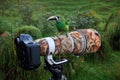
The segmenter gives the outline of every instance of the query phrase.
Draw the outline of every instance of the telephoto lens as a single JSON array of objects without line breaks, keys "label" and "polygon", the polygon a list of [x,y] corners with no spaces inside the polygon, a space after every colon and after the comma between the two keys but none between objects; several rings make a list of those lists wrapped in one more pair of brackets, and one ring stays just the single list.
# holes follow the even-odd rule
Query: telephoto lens
[{"label": "telephoto lens", "polygon": [[52,37],[47,37],[35,40],[34,42],[31,35],[27,34],[22,34],[16,38],[15,37],[16,51],[18,59],[18,61],[21,67],[27,70],[31,70],[35,69],[39,67],[41,62],[40,61],[40,56],[45,56],[46,61],[51,65],[57,65],[62,64],[68,61],[67,59],[63,59],[58,61],[54,61],[53,57],[52,59],[53,54],[73,54],[79,56],[82,54],[87,53],[93,53],[99,50],[100,46],[101,46],[101,42],[100,35],[95,29],[82,29],[74,31],[73,31],[69,33]]},{"label": "telephoto lens", "polygon": [[40,54],[44,56],[44,55],[57,54],[63,54],[61,53],[71,54],[80,55],[86,53],[93,53],[97,51],[99,50],[97,49],[99,49],[101,45],[101,41],[100,34],[94,29],[82,29],[74,31],[73,31],[69,33],[61,35],[60,35],[53,37],[48,37],[35,40],[35,43],[36,41],[39,45],[40,43]]}]

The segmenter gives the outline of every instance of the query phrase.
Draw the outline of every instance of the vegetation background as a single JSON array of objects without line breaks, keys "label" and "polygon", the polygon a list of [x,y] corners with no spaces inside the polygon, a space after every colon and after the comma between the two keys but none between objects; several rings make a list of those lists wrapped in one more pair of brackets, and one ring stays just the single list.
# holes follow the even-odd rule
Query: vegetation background
[{"label": "vegetation background", "polygon": [[37,69],[32,71],[26,71],[22,69],[19,66],[17,62],[16,52],[15,51],[14,38],[21,33],[28,33],[32,35],[34,39],[50,36],[54,36],[60,34],[56,28],[55,26],[55,22],[49,22],[48,23],[47,18],[52,15],[56,15],[60,16],[61,20],[66,21],[69,25],[73,24],[77,25],[78,30],[79,29],[86,28],[94,28],[100,32],[102,41],[102,45],[99,52],[91,54],[83,55],[78,58],[77,58],[73,55],[65,57],[68,58],[69,62],[64,65],[64,74],[67,76],[68,80],[120,80],[120,0],[59,0],[61,1],[55,0],[0,0],[0,80],[48,80],[51,76],[51,75],[48,71],[44,70],[44,63],[43,59],[42,62],[41,66]]}]

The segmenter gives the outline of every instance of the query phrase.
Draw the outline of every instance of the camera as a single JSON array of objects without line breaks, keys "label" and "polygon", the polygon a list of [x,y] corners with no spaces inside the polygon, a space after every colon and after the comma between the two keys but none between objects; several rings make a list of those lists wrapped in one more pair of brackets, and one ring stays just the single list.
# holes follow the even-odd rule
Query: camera
[{"label": "camera", "polygon": [[19,34],[21,35],[14,39],[16,40],[14,40],[16,47],[16,51],[18,59],[18,62],[21,67],[26,70],[33,70],[39,67],[41,63],[40,60],[40,44],[37,43],[33,41],[33,37],[32,39],[31,35],[27,34]]}]

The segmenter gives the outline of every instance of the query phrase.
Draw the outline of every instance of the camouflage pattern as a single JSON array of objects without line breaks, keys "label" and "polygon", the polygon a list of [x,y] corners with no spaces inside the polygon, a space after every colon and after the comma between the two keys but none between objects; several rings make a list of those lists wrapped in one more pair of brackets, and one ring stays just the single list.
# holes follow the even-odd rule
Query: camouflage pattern
[{"label": "camouflage pattern", "polygon": [[[70,32],[70,33],[64,35],[60,35],[53,37],[51,37],[53,40],[55,44],[55,52],[50,54],[59,54],[64,53],[71,54],[69,53],[74,54],[79,54],[77,55],[84,53],[82,52],[87,53],[93,53],[97,51],[98,51],[98,50],[101,45],[100,35],[96,30],[92,29],[81,29],[79,30]],[[37,39],[36,42],[38,42],[40,45],[40,51],[41,53],[39,54],[43,55],[47,55],[49,51],[49,47],[50,47],[48,44],[47,40],[44,38],[40,39]],[[84,37],[86,38],[83,38]],[[86,50],[83,50],[84,49]]]}]

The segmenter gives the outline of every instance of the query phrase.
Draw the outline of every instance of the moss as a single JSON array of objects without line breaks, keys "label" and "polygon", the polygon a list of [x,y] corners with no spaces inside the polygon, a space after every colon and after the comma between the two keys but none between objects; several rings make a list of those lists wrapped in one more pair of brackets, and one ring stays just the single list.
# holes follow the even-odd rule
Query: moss
[{"label": "moss", "polygon": [[42,35],[41,31],[37,28],[33,26],[22,26],[24,27],[17,28],[16,27],[15,32],[17,36],[20,34],[29,34],[34,38],[32,39],[37,39],[42,37]]}]

